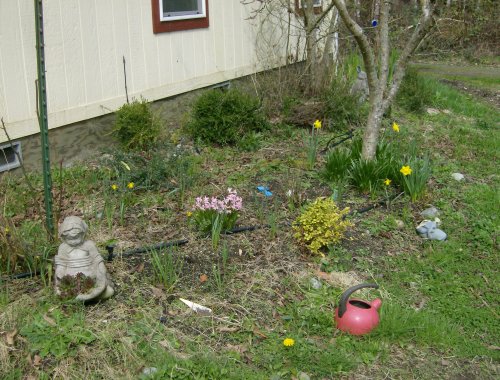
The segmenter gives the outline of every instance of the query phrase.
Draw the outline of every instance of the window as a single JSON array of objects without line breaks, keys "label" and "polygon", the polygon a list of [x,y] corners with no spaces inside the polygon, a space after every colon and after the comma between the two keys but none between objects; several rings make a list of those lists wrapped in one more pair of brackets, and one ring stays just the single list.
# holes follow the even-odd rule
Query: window
[{"label": "window", "polygon": [[152,0],[153,33],[158,33],[201,28],[205,28],[209,26],[208,0]]},{"label": "window", "polygon": [[[314,0],[313,5],[315,7],[321,7],[322,5],[322,0]],[[303,2],[305,7],[306,5],[306,1],[308,0],[299,0],[299,8],[303,8]]]},{"label": "window", "polygon": [[206,17],[205,9],[205,5],[204,1],[200,0],[160,0],[160,17],[161,21],[168,21],[188,19],[199,18]]},{"label": "window", "polygon": [[6,171],[20,166],[21,165],[16,154],[17,151],[22,159],[21,152],[21,147],[20,142],[14,142],[12,148],[10,144],[6,145],[0,146],[0,172]]},{"label": "window", "polygon": [[[303,7],[307,7],[306,1],[308,0],[295,0],[295,12],[301,16],[303,15]],[[323,11],[322,6],[322,0],[313,0],[313,9],[315,14],[319,14]]]}]

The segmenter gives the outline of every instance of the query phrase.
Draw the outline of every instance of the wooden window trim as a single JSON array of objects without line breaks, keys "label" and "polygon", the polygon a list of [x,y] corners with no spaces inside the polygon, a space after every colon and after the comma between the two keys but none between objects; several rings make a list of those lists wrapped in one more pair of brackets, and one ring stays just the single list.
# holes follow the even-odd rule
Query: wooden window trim
[{"label": "wooden window trim", "polygon": [[[298,15],[303,16],[303,9],[299,7],[299,0],[295,0],[295,11]],[[317,7],[313,7],[314,13],[315,14],[321,14],[323,11],[323,2],[325,1],[322,1],[322,5]],[[304,3],[305,0],[303,0]]]},{"label": "wooden window trim", "polygon": [[201,28],[205,28],[209,27],[209,13],[208,0],[206,0],[206,17],[202,18],[198,18],[182,20],[164,21],[160,21],[160,0],[151,0],[152,5],[152,16],[153,32],[154,34],[168,32]]}]

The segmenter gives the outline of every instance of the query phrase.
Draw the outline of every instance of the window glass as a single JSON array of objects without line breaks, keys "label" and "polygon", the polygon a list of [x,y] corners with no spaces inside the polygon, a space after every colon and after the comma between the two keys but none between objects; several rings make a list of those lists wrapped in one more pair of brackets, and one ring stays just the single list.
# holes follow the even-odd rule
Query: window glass
[{"label": "window glass", "polygon": [[201,12],[200,2],[197,0],[163,0],[163,11],[165,16],[171,13],[183,12],[181,13],[185,14],[189,14]]}]

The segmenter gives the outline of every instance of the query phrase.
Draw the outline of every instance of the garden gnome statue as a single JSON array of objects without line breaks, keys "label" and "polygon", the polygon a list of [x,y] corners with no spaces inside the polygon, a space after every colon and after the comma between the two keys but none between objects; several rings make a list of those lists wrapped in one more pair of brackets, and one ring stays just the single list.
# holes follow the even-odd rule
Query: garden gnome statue
[{"label": "garden gnome statue", "polygon": [[75,276],[79,273],[95,279],[95,286],[86,294],[79,294],[75,299],[82,301],[92,301],[103,300],[111,297],[114,293],[114,289],[113,284],[104,264],[104,260],[97,248],[94,242],[86,239],[88,228],[85,222],[78,217],[74,216],[68,216],[63,222],[61,228],[61,238],[62,242],[54,259],[55,264],[56,294],[60,294],[60,280],[67,275]]}]

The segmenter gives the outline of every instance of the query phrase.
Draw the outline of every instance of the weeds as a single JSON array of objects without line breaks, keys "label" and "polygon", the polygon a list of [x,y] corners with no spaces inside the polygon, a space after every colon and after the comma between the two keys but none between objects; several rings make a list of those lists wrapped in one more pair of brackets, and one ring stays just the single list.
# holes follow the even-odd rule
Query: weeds
[{"label": "weeds", "polygon": [[235,266],[230,270],[228,269],[227,264],[227,260],[229,255],[229,251],[225,240],[222,249],[222,266],[219,260],[217,261],[217,265],[213,267],[214,280],[218,290],[219,296],[222,300],[225,296],[227,287],[235,270]]},{"label": "weeds", "polygon": [[313,169],[315,164],[317,151],[318,143],[319,128],[321,128],[321,123],[318,119],[314,124],[311,129],[311,135],[305,133],[307,132],[302,131],[303,140],[306,154],[309,165],[309,169]]},{"label": "weeds", "polygon": [[183,262],[181,258],[181,253],[179,253],[174,261],[174,252],[177,250],[171,245],[168,250],[160,250],[158,251],[153,248],[147,251],[147,253],[153,269],[153,273],[152,282],[154,286],[158,283],[163,284],[165,291],[172,291],[175,284],[179,278],[179,274],[182,270],[183,266]]}]

